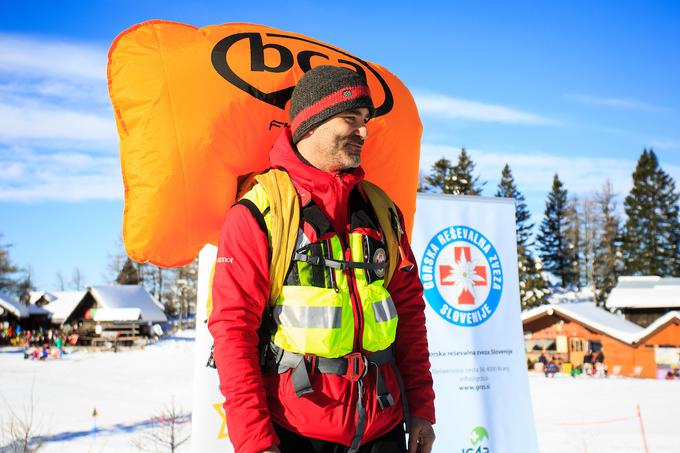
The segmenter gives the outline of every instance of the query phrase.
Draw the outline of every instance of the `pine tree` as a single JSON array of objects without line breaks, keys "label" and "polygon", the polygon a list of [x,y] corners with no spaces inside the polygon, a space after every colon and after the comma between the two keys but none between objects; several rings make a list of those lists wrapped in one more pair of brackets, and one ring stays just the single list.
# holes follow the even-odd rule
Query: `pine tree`
[{"label": "pine tree", "polygon": [[[13,264],[10,258],[9,251],[10,245],[0,243],[0,292],[4,292],[16,297],[19,301],[25,305],[29,305],[30,301],[30,291],[35,289],[31,276],[31,269],[22,269]],[[0,241],[3,235],[0,233]]]},{"label": "pine tree", "polygon": [[453,167],[450,161],[444,157],[433,164],[430,176],[425,178],[431,189],[439,189],[442,193],[460,195],[481,195],[482,189],[486,182],[479,183],[479,177],[473,176],[475,165],[463,147],[458,158],[458,163]]},{"label": "pine tree", "polygon": [[32,278],[32,272],[30,268],[24,271],[24,275],[20,280],[16,282],[15,288],[15,292],[20,302],[27,306],[30,304],[30,300],[31,296],[30,292],[36,289],[33,283]]},{"label": "pine tree", "polygon": [[141,283],[141,279],[138,270],[135,265],[129,257],[125,262],[116,279],[116,283],[120,285],[138,285]]},{"label": "pine tree", "polygon": [[593,286],[595,302],[599,306],[603,306],[609,294],[616,284],[619,275],[623,267],[621,252],[621,241],[620,220],[616,212],[616,195],[613,191],[611,182],[607,180],[603,187],[595,196],[595,203],[597,208],[596,223],[596,234],[594,239],[593,256]]},{"label": "pine tree", "polygon": [[633,174],[633,186],[624,203],[624,207],[627,218],[622,249],[624,257],[626,275],[638,275],[680,276],[680,224],[678,199],[680,195],[676,190],[674,180],[660,168],[656,155],[653,151],[644,149]]},{"label": "pine tree", "polygon": [[568,208],[567,199],[567,192],[557,174],[555,174],[551,191],[546,202],[545,216],[540,225],[537,240],[539,244],[539,253],[546,270],[560,278],[562,287],[566,288],[577,283],[578,275],[574,270],[574,263],[577,259],[574,255],[575,247],[570,241],[567,235],[568,222],[567,213]]},{"label": "pine tree", "polygon": [[[14,293],[15,285],[14,275],[19,269],[14,265],[11,262],[9,254],[9,245],[0,243],[0,292]],[[0,241],[2,238],[2,234],[0,234]]]},{"label": "pine tree", "polygon": [[515,199],[516,234],[521,308],[525,309],[540,305],[546,302],[546,296],[551,293],[541,273],[540,265],[536,261],[530,250],[533,244],[531,240],[531,231],[534,225],[529,222],[531,216],[525,201],[525,197],[518,190],[509,166],[507,162],[502,171],[502,176],[495,196]]},{"label": "pine tree", "polygon": [[425,177],[429,190],[435,190],[439,189],[442,193],[451,194],[454,188],[454,184],[452,179],[453,175],[453,167],[448,159],[444,158],[441,158],[433,164],[430,175]]},{"label": "pine tree", "polygon": [[483,186],[487,183],[479,183],[479,177],[473,175],[475,164],[467,153],[465,148],[462,148],[458,158],[458,162],[453,168],[453,174],[454,188],[452,193],[462,195],[481,195]]}]

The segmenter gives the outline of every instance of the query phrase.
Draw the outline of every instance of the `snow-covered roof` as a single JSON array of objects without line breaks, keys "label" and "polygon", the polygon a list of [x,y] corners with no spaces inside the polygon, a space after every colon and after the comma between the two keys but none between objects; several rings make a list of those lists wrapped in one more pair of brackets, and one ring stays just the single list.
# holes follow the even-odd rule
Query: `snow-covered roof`
[{"label": "snow-covered roof", "polygon": [[675,321],[676,323],[680,323],[680,311],[672,311],[666,313],[660,317],[644,329],[636,340],[636,342],[653,335],[656,331],[660,329],[668,323]]},{"label": "snow-covered roof", "polygon": [[141,310],[142,320],[150,322],[167,322],[167,318],[162,309],[162,305],[151,296],[144,287],[137,285],[116,285],[114,286],[95,286],[89,289],[90,292],[97,302],[99,308],[137,308]]},{"label": "snow-covered roof", "polygon": [[558,313],[587,327],[603,333],[621,341],[632,345],[652,335],[671,321],[676,320],[680,323],[680,312],[675,311],[667,313],[645,328],[627,320],[621,316],[613,314],[591,302],[552,304],[539,306],[522,313],[522,323],[530,321],[544,315],[551,315]]},{"label": "snow-covered roof", "polygon": [[11,313],[18,318],[28,318],[30,315],[28,307],[24,305],[17,300],[12,296],[6,293],[0,292],[0,307],[7,311]]},{"label": "snow-covered roof", "polygon": [[61,324],[68,318],[78,305],[85,295],[87,291],[59,291],[45,294],[50,294],[53,298],[52,301],[42,307],[51,313],[51,319],[53,323]]},{"label": "snow-covered roof", "polygon": [[575,303],[568,303],[544,305],[534,308],[523,313],[522,318],[523,322],[536,318],[545,314],[551,315],[556,312],[561,314],[595,330],[606,334],[612,337],[628,343],[632,343],[643,329],[642,327],[625,319],[621,316],[613,314],[597,306],[592,302],[579,302]]},{"label": "snow-covered roof", "polygon": [[141,309],[137,308],[100,308],[92,310],[92,319],[95,321],[137,321],[141,319],[142,313]]},{"label": "snow-covered roof", "polygon": [[656,276],[624,276],[619,278],[617,285],[611,292],[606,302],[606,306],[611,309],[622,308],[680,308],[680,278],[664,278]]},{"label": "snow-covered roof", "polygon": [[48,303],[54,301],[56,297],[55,293],[44,291],[30,291],[30,304],[33,305],[37,303],[40,299],[44,299]]}]

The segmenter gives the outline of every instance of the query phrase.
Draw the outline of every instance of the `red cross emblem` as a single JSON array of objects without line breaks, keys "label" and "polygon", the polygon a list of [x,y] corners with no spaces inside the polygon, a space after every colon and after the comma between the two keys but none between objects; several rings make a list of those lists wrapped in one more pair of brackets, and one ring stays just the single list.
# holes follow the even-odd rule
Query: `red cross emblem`
[{"label": "red cross emblem", "polygon": [[471,251],[469,246],[463,246],[459,247],[454,247],[454,261],[453,265],[440,265],[440,286],[454,286],[455,291],[457,296],[458,304],[465,305],[475,305],[474,286],[487,286],[487,268],[483,265],[476,265],[471,258]]}]

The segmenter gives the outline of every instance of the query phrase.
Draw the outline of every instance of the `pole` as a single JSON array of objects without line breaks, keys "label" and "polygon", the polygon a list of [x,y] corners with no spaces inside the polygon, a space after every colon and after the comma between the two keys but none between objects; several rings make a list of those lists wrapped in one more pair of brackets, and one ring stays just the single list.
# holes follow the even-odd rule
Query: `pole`
[{"label": "pole", "polygon": [[640,406],[641,405],[637,404],[637,415],[640,423],[640,427],[643,441],[644,451],[645,453],[649,453],[646,436],[645,432],[642,418],[641,413]]},{"label": "pole", "polygon": [[96,418],[98,414],[98,413],[95,407],[92,413],[93,421],[93,429],[94,439],[96,443],[96,435],[97,431],[96,422]]}]

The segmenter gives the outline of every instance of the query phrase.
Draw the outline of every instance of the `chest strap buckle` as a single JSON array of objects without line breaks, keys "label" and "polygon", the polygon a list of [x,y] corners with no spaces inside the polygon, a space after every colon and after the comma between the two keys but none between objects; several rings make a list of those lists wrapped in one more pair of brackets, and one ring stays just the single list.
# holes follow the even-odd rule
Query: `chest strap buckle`
[{"label": "chest strap buckle", "polygon": [[366,357],[362,353],[358,352],[354,352],[343,356],[347,361],[347,370],[343,377],[353,382],[356,382],[363,378],[367,374],[368,370],[368,363]]}]

